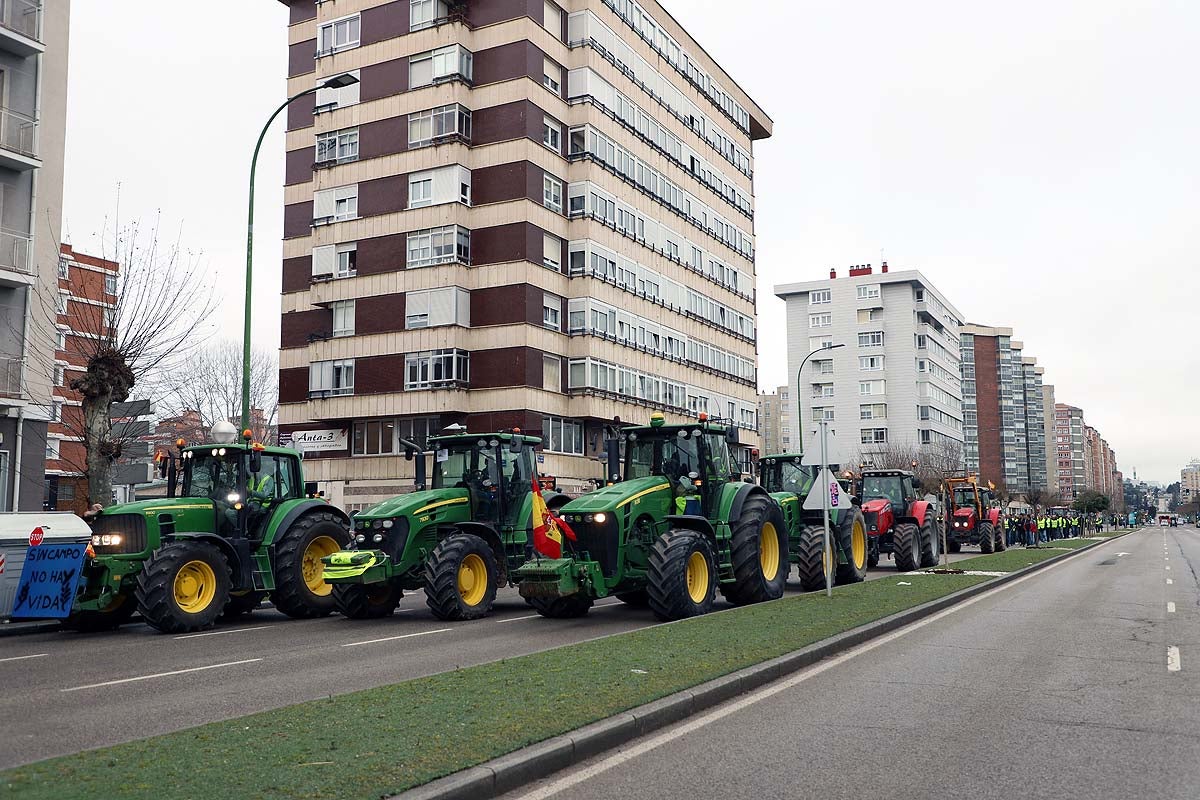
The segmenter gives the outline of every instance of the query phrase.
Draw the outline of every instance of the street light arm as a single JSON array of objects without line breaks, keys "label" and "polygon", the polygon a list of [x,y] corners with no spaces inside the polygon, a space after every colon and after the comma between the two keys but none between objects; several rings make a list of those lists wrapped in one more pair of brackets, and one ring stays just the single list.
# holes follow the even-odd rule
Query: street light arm
[{"label": "street light arm", "polygon": [[797,431],[799,438],[800,447],[799,451],[802,457],[804,453],[803,431],[804,427],[802,413],[802,403],[801,378],[803,369],[808,360],[814,355],[818,353],[843,347],[846,345],[840,343],[824,347],[818,348],[807,354],[801,362],[797,371],[796,378],[797,405],[798,413],[798,422]]}]

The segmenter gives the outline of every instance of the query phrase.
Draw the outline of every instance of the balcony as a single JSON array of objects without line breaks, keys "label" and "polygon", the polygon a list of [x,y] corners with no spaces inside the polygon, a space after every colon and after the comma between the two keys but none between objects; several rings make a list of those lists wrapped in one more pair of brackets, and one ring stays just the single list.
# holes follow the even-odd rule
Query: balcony
[{"label": "balcony", "polygon": [[10,357],[0,357],[0,397],[12,399],[19,399],[22,395],[22,380],[24,363],[23,359]]},{"label": "balcony", "polygon": [[[34,275],[31,257],[32,247],[32,238],[27,234],[15,232],[0,228],[0,272],[7,270],[30,276]],[[30,282],[18,280],[17,283],[25,284]]]},{"label": "balcony", "polygon": [[41,0],[0,0],[0,48],[22,57],[27,57],[44,52],[45,48],[41,41],[42,5]]},{"label": "balcony", "polygon": [[37,142],[38,124],[35,118],[0,106],[0,166],[19,171],[26,171],[39,167],[41,162],[37,154]]}]

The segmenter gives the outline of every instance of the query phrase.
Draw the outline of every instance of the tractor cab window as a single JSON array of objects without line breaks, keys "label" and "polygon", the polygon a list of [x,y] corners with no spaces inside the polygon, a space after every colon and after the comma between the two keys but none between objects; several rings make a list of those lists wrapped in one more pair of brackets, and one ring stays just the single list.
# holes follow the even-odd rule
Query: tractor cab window
[{"label": "tractor cab window", "polygon": [[902,485],[905,498],[916,499],[917,497],[917,492],[912,478],[907,476],[903,478]]},{"label": "tractor cab window", "polygon": [[869,476],[864,478],[862,494],[864,499],[886,499],[895,507],[902,507],[906,505],[904,500],[906,488],[902,483],[899,476]]},{"label": "tractor cab window", "polygon": [[724,435],[719,433],[707,433],[705,436],[711,460],[709,480],[726,481],[732,478],[735,472],[740,472],[740,466],[736,466],[737,462],[731,453],[729,444]]},{"label": "tractor cab window", "polygon": [[439,444],[436,454],[432,486],[435,489],[459,487],[466,487],[466,481],[474,467],[474,448],[452,447],[442,448]]},{"label": "tractor cab window", "polygon": [[211,450],[199,450],[189,451],[185,460],[182,493],[183,497],[207,498],[219,502],[226,502],[230,494],[237,492],[239,484],[239,472],[241,465],[240,451],[233,451],[221,456],[215,448]]},{"label": "tractor cab window", "polygon": [[513,464],[504,462],[514,458],[501,443],[495,440],[481,439],[437,446],[432,486],[436,489],[463,488],[468,490],[474,517],[496,520],[501,508],[501,492],[506,490],[506,479],[514,475],[515,468]]},{"label": "tractor cab window", "polygon": [[275,503],[300,497],[300,488],[296,474],[294,459],[284,456],[263,453],[261,457],[261,467],[257,473],[249,473],[247,484],[249,499],[253,502],[257,499],[262,502]]},{"label": "tractor cab window", "polygon": [[515,524],[520,513],[526,496],[531,493],[534,476],[532,461],[532,449],[527,445],[523,446],[520,452],[515,454],[510,451],[508,443],[504,441],[499,449],[502,466],[502,475],[505,494],[504,524],[509,525]]},{"label": "tractor cab window", "polygon": [[693,472],[700,473],[699,438],[691,436],[687,429],[658,432],[647,433],[639,432],[629,435],[638,437],[627,442],[626,453],[626,479],[634,479],[656,475],[668,478],[674,486]]},{"label": "tractor cab window", "polygon": [[809,490],[815,477],[815,468],[806,466],[792,462],[783,462],[773,466],[766,482],[766,486],[770,492],[789,492],[795,494],[804,494]]},{"label": "tractor cab window", "polygon": [[956,488],[954,491],[954,499],[955,505],[959,507],[966,506],[974,506],[976,502],[976,496],[974,490],[969,488]]}]

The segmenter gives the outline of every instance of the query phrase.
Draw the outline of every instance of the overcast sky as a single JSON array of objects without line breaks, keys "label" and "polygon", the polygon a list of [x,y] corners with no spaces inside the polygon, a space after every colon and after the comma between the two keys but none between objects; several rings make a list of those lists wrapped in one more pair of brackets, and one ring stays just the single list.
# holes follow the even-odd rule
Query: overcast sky
[{"label": "overcast sky", "polygon": [[[761,386],[771,389],[787,381],[783,339],[783,304],[771,291],[776,284],[819,278],[830,268],[887,260],[893,269],[919,268],[971,322],[1012,327],[1056,387],[1058,401],[1079,406],[1115,449],[1125,474],[1167,482],[1178,480],[1180,466],[1200,452],[1196,408],[1200,386],[1200,258],[1200,109],[1194,87],[1200,72],[1200,4],[1191,0],[1016,0],[1000,5],[945,0],[871,1],[662,0],[673,14],[774,118],[776,135],[755,149]],[[228,297],[219,321],[226,331],[240,331],[247,169],[256,133],[285,92],[287,11],[276,0],[213,0],[200,15],[191,4],[153,0],[74,0],[64,229],[77,249],[98,248],[98,232],[115,211],[119,183],[122,217],[148,220],[161,210],[164,226],[205,257]],[[260,165],[256,261],[255,342],[278,347],[283,141],[281,123],[269,138]]]}]

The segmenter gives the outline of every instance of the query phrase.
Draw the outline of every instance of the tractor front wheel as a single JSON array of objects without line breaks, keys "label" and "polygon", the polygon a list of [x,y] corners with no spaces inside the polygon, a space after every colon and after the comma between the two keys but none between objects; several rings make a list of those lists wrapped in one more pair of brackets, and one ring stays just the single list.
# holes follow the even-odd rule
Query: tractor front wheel
[{"label": "tractor front wheel", "polygon": [[321,559],[342,549],[350,543],[350,533],[335,514],[324,512],[309,514],[299,519],[277,540],[275,564],[275,589],[272,595],[272,601],[278,610],[292,618],[314,618],[328,615],[335,610],[332,587],[323,577],[324,566]]},{"label": "tractor front wheel", "polygon": [[868,568],[874,568],[878,566],[880,559],[880,551],[878,537],[871,537],[869,547],[867,564]]},{"label": "tractor front wheel", "polygon": [[857,583],[865,580],[868,564],[868,540],[864,517],[859,507],[853,507],[853,511],[839,528],[837,532],[839,544],[847,563],[836,565],[836,583],[841,584]]},{"label": "tractor front wheel", "polygon": [[426,562],[424,572],[427,604],[437,619],[455,621],[475,619],[485,616],[491,611],[497,591],[498,569],[494,552],[485,540],[476,535],[459,533],[447,537],[436,546]]},{"label": "tractor front wheel", "polygon": [[939,532],[935,528],[927,516],[925,524],[921,529],[922,548],[920,566],[926,568],[937,566],[941,555],[941,545]]},{"label": "tractor front wheel", "polygon": [[65,629],[83,632],[97,632],[113,630],[130,621],[137,608],[136,598],[130,593],[116,594],[107,605],[102,609],[75,612],[62,621],[61,625]]},{"label": "tractor front wheel", "polygon": [[829,555],[824,548],[824,528],[815,526],[802,526],[799,535],[798,560],[797,568],[802,588],[807,592],[825,588],[825,577]]},{"label": "tractor front wheel", "polygon": [[703,615],[710,611],[714,602],[717,577],[714,555],[708,539],[702,534],[691,530],[671,529],[656,541],[649,559],[649,578],[648,595],[650,608],[659,620],[670,621]]},{"label": "tractor front wheel", "polygon": [[1007,548],[1007,537],[1003,521],[998,528],[995,528],[995,552],[1004,552]]},{"label": "tractor front wheel", "polygon": [[767,496],[759,494],[750,497],[745,501],[740,519],[734,525],[730,546],[735,580],[732,584],[721,584],[720,589],[722,594],[731,604],[742,605],[777,599],[783,596],[790,567],[788,556],[788,537],[786,523],[779,505]]},{"label": "tractor front wheel", "polygon": [[994,550],[994,531],[992,525],[987,522],[981,522],[977,528],[979,549],[982,554],[991,554]]},{"label": "tractor front wheel", "polygon": [[184,540],[167,544],[152,553],[138,577],[136,594],[139,611],[148,625],[163,633],[186,633],[203,630],[213,626],[229,600],[231,580],[226,556],[212,544]]},{"label": "tractor front wheel", "polygon": [[919,528],[914,523],[900,523],[894,527],[894,559],[898,572],[909,572],[918,569],[922,560],[922,542]]},{"label": "tractor front wheel", "polygon": [[391,616],[398,606],[403,594],[399,586],[390,581],[371,585],[357,584],[334,584],[332,594],[337,612],[350,619],[377,619]]},{"label": "tractor front wheel", "polygon": [[569,595],[571,596],[549,598],[543,597],[528,598],[529,604],[542,616],[555,619],[571,619],[583,617],[588,613],[594,602],[591,597],[581,594]]}]

